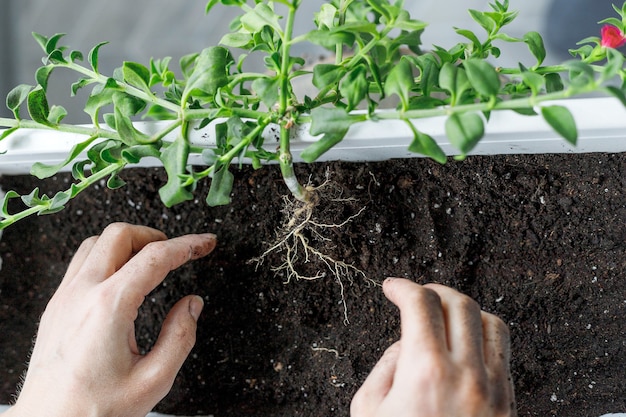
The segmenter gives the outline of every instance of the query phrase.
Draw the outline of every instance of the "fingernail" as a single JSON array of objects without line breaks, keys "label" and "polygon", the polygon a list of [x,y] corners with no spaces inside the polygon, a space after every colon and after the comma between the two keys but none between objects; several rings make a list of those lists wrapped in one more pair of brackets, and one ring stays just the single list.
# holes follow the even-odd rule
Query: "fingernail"
[{"label": "fingernail", "polygon": [[393,277],[387,277],[383,283],[383,284],[388,283],[389,283],[395,280],[395,278]]},{"label": "fingernail", "polygon": [[211,233],[204,233],[200,235],[207,239],[213,240],[217,240],[217,236],[215,234]]},{"label": "fingernail", "polygon": [[195,321],[197,321],[202,311],[204,304],[204,303],[203,299],[199,296],[193,296],[190,301],[189,304],[189,311],[190,315],[194,318]]}]

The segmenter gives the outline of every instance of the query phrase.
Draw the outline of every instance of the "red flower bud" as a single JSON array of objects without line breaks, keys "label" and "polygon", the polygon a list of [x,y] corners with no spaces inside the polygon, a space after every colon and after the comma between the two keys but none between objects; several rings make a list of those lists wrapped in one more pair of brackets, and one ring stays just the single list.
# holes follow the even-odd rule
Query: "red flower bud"
[{"label": "red flower bud", "polygon": [[618,48],[622,46],[626,43],[626,37],[624,33],[618,28],[614,26],[610,25],[604,25],[601,30],[601,46],[605,47],[614,48]]}]

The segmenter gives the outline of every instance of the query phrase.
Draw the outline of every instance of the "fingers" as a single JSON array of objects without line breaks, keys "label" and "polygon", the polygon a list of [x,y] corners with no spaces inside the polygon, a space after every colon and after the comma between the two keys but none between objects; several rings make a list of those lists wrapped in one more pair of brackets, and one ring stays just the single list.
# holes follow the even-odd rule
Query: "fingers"
[{"label": "fingers", "polygon": [[484,357],[483,348],[483,324],[480,307],[473,299],[450,288],[442,285],[434,284],[428,284],[424,287],[434,291],[439,295],[444,313],[446,324],[447,343],[449,351],[458,359],[463,358],[473,365],[478,365],[482,363]]},{"label": "fingers", "polygon": [[389,392],[393,383],[395,373],[400,349],[400,342],[396,342],[388,348],[375,366],[353,398],[351,405],[351,416],[366,416],[380,405]]},{"label": "fingers", "polygon": [[138,364],[137,377],[139,381],[151,381],[154,385],[150,387],[150,393],[155,396],[155,403],[165,396],[170,389],[178,372],[195,344],[196,338],[197,320],[203,307],[203,299],[198,296],[187,296],[176,303],[164,321],[159,337],[154,347]]},{"label": "fingers", "polygon": [[187,235],[163,241],[154,241],[148,244],[131,259],[113,276],[109,280],[110,284],[117,287],[121,291],[134,299],[134,304],[127,307],[135,310],[139,307],[146,295],[162,282],[168,273],[189,261],[203,257],[210,253],[216,246],[216,235],[208,234]]},{"label": "fingers", "polygon": [[59,289],[68,285],[76,276],[78,272],[82,267],[87,257],[96,243],[98,238],[97,236],[93,236],[83,241],[77,250],[70,263],[67,270],[65,275],[59,287]]},{"label": "fingers", "polygon": [[438,352],[447,351],[445,320],[440,298],[437,293],[406,279],[390,278],[383,283],[383,290],[387,298],[395,304],[400,310],[403,351],[410,356],[424,352]]},{"label": "fingers", "polygon": [[510,345],[510,337],[508,328],[502,320],[491,314],[483,312],[482,315],[484,339],[484,361],[486,365],[487,373],[491,386],[496,387],[493,400],[495,409],[501,411],[516,410],[515,403],[514,387],[510,367],[511,352]]},{"label": "fingers", "polygon": [[143,226],[139,226],[122,223],[115,223],[108,226],[99,237],[84,260],[80,273],[84,278],[93,282],[101,282],[105,280],[122,267],[136,253],[149,243],[156,241],[162,241],[168,238],[163,233],[157,230]]}]

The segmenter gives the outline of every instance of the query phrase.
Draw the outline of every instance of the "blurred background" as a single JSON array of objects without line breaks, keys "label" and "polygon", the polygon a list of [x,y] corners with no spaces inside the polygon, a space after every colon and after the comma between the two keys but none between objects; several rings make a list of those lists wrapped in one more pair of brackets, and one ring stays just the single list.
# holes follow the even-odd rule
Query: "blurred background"
[{"label": "blurred background", "polygon": [[[107,41],[111,43],[100,50],[100,70],[105,74],[109,74],[126,60],[148,64],[151,57],[160,58],[171,56],[176,63],[182,55],[201,50],[207,46],[216,44],[227,30],[230,22],[239,12],[237,8],[216,6],[207,17],[204,13],[206,0],[16,0],[1,0],[0,19],[0,95],[3,101],[8,91],[19,83],[34,84],[34,71],[41,65],[42,51],[31,35],[33,31],[49,36],[59,32],[68,34],[61,43],[86,54],[97,43]],[[519,17],[504,32],[517,38],[529,31],[538,31],[543,34],[548,50],[547,65],[569,59],[568,49],[575,47],[577,41],[590,36],[599,36],[598,19],[616,15],[611,6],[613,0],[510,0],[510,9],[519,11]],[[407,0],[406,5],[412,16],[429,23],[422,39],[425,49],[434,44],[448,48],[464,39],[455,34],[453,27],[475,30],[482,39],[482,30],[469,16],[467,9],[489,10],[491,0]],[[52,75],[49,91],[49,102],[62,105],[70,112],[65,121],[71,123],[86,123],[90,119],[82,111],[87,89],[77,98],[70,98],[70,85],[79,78],[76,73],[60,71]],[[501,65],[514,66],[521,61],[531,65],[535,62],[522,43],[504,48]],[[300,17],[295,27],[299,33],[312,29],[313,15],[324,1],[320,0],[304,0]],[[293,53],[309,56],[322,56],[328,53],[316,47],[299,46]],[[2,102],[0,109],[0,118],[11,115]]]}]

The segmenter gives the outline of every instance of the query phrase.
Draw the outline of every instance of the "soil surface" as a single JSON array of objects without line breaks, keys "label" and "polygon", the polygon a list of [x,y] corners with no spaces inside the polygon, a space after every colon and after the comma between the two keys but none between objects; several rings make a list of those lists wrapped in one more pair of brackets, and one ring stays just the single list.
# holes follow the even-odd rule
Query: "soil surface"
[{"label": "soil surface", "polygon": [[[166,312],[181,296],[194,292],[206,298],[196,346],[180,373],[169,396],[158,406],[159,412],[178,415],[347,417],[351,398],[387,346],[400,337],[397,310],[369,280],[379,282],[391,275],[450,285],[476,298],[484,310],[500,315],[511,328],[519,416],[597,416],[626,409],[626,154],[573,155],[473,157],[443,166],[424,159],[355,164],[332,163],[298,167],[300,177],[321,184],[327,172],[342,191],[345,204],[324,207],[323,218],[327,223],[343,221],[365,206],[365,210],[341,229],[327,229],[329,241],[314,242],[329,254],[366,272],[367,278],[342,276],[341,285],[331,275],[312,281],[291,279],[271,269],[281,263],[280,254],[271,254],[261,266],[249,261],[265,251],[283,222],[281,207],[286,190],[275,167],[236,170],[233,204],[215,209],[205,207],[206,183],[197,190],[198,199],[167,210],[158,199],[157,189],[165,182],[160,169],[128,170],[122,174],[129,184],[122,190],[90,189],[59,214],[28,219],[6,230],[0,245],[3,263],[0,279],[0,403],[10,402],[26,363],[39,317],[79,243],[117,220],[161,228],[170,236],[210,230],[219,236],[219,246],[212,255],[175,271],[148,297],[137,322],[139,345],[147,351],[154,342]],[[26,177],[2,177],[2,187],[27,194],[37,184],[46,193],[67,187],[70,176],[62,175],[37,183]],[[304,273],[314,274],[325,266],[311,263],[301,266]],[[343,291],[349,324],[344,323]]]}]

